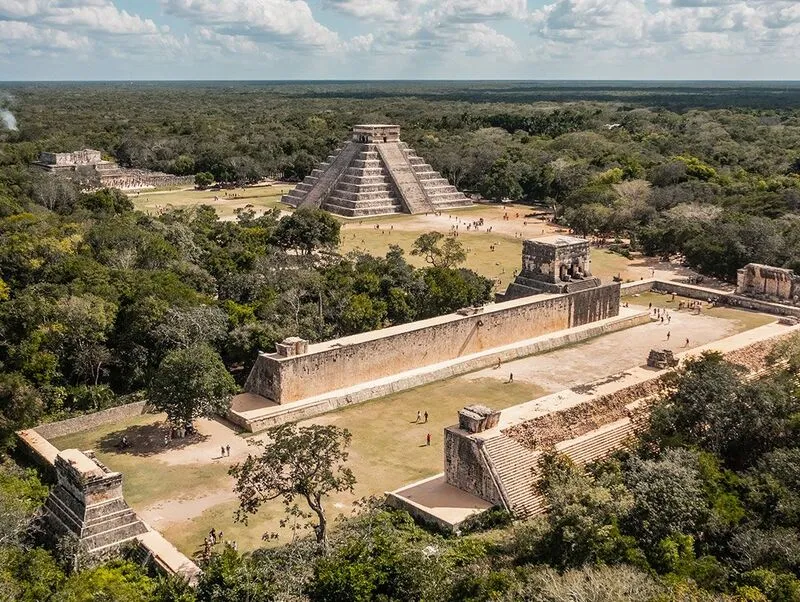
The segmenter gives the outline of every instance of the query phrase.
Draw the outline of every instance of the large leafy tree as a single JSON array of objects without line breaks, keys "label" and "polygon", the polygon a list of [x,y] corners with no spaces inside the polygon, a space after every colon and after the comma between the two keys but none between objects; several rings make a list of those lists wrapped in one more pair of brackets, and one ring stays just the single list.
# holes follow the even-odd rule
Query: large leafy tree
[{"label": "large leafy tree", "polygon": [[281,219],[272,237],[272,241],[276,246],[286,249],[290,249],[308,255],[319,249],[333,249],[339,244],[341,224],[328,212],[313,208],[300,208],[291,215]]},{"label": "large leafy tree", "polygon": [[196,418],[225,413],[230,406],[231,397],[237,388],[234,380],[215,351],[205,344],[200,344],[170,352],[163,359],[150,384],[149,391],[149,402],[157,409],[167,413],[169,419],[174,422],[189,422]]},{"label": "large leafy tree", "polygon": [[[262,504],[270,500],[282,498],[287,514],[312,520],[307,524],[313,527],[318,543],[327,548],[329,520],[324,507],[324,499],[333,492],[353,491],[356,480],[350,468],[345,465],[349,455],[347,449],[351,441],[350,431],[330,425],[311,425],[303,428],[292,423],[275,427],[268,431],[269,443],[256,442],[264,447],[261,455],[249,455],[245,461],[232,467],[230,473],[236,480],[235,491],[239,500],[238,520],[246,522],[248,516],[255,513]],[[298,497],[304,500],[311,512],[301,511],[295,501]]]},{"label": "large leafy tree", "polygon": [[435,267],[442,268],[453,268],[462,263],[466,260],[466,254],[461,243],[454,238],[447,237],[441,232],[433,231],[421,235],[415,240],[412,246],[411,255],[424,257],[425,261]]}]

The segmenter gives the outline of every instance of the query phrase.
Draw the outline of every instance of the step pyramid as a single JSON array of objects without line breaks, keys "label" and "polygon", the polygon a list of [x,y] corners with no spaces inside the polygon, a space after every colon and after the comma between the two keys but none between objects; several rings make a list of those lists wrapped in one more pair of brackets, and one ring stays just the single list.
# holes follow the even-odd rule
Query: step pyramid
[{"label": "step pyramid", "polygon": [[399,138],[399,125],[358,125],[353,128],[352,139],[338,149],[291,191],[282,197],[283,202],[295,207],[317,207],[348,218],[399,213],[428,213],[470,206],[472,202],[437,172]]},{"label": "step pyramid", "polygon": [[45,516],[53,534],[61,535],[70,534],[76,539],[79,553],[98,557],[116,550],[126,543],[135,543],[136,537],[146,532],[147,528],[125,501],[122,494],[122,474],[110,471],[89,452],[82,452],[76,449],[67,449],[59,452],[54,461],[54,467],[57,480],[45,503]]}]

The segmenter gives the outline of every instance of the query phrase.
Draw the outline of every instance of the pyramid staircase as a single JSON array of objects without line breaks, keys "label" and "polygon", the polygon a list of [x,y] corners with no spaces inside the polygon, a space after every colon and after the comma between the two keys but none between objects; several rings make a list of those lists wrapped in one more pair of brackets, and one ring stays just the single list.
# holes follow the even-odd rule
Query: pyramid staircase
[{"label": "pyramid staircase", "polygon": [[350,141],[333,153],[281,200],[285,203],[297,207],[317,207],[348,218],[401,213],[423,213],[447,210],[470,206],[471,201],[461,193],[404,143],[398,140],[385,142],[366,142]]},{"label": "pyramid staircase", "polygon": [[[497,475],[499,488],[508,508],[517,518],[526,518],[546,511],[546,500],[536,489],[539,480],[541,451],[531,450],[505,434],[500,433],[484,441],[483,448],[484,457],[492,472]],[[624,418],[596,429],[576,438],[557,444],[555,448],[559,453],[563,453],[578,465],[586,465],[606,457],[621,447],[635,432],[635,427],[629,418]]]}]

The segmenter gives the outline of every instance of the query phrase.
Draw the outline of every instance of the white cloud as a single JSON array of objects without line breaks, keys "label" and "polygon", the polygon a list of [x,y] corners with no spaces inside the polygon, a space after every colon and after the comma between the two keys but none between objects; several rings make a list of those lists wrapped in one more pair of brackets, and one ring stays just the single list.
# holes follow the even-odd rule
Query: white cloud
[{"label": "white cloud", "polygon": [[325,49],[335,47],[339,42],[338,35],[315,20],[310,8],[304,0],[163,0],[162,3],[167,12],[186,19],[200,26],[209,28],[220,34],[250,38],[257,42],[264,42],[291,48]]},{"label": "white cloud", "polygon": [[0,54],[10,55],[15,54],[29,54],[38,55],[58,51],[85,52],[92,46],[87,36],[76,35],[50,28],[40,27],[21,21],[0,20]]},{"label": "white cloud", "polygon": [[571,44],[574,51],[618,52],[621,47],[641,55],[679,56],[686,53],[710,53],[716,55],[758,53],[762,51],[775,51],[776,47],[789,43],[783,31],[769,35],[769,29],[785,30],[800,21],[800,4],[795,0],[662,0],[655,4],[641,0],[556,0],[531,14],[530,21],[534,36],[541,46],[552,51],[560,45]]}]

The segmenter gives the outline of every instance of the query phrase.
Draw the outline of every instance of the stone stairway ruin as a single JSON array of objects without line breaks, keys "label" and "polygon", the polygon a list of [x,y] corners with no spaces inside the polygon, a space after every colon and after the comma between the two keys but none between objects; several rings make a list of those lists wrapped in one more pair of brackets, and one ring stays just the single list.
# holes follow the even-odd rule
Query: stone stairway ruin
[{"label": "stone stairway ruin", "polygon": [[282,198],[283,202],[295,207],[317,207],[345,217],[360,217],[401,213],[424,213],[455,209],[470,206],[472,202],[454,187],[411,149],[399,139],[399,125],[358,125],[353,128],[352,139],[330,156],[290,192]]},{"label": "stone stairway ruin", "polygon": [[77,540],[79,552],[94,557],[102,557],[119,549],[125,543],[135,543],[137,537],[149,530],[124,500],[122,493],[122,474],[111,471],[90,455],[75,449],[67,449],[59,452],[55,459],[54,466],[57,482],[45,504],[45,516],[53,532],[60,535],[71,534]]}]

